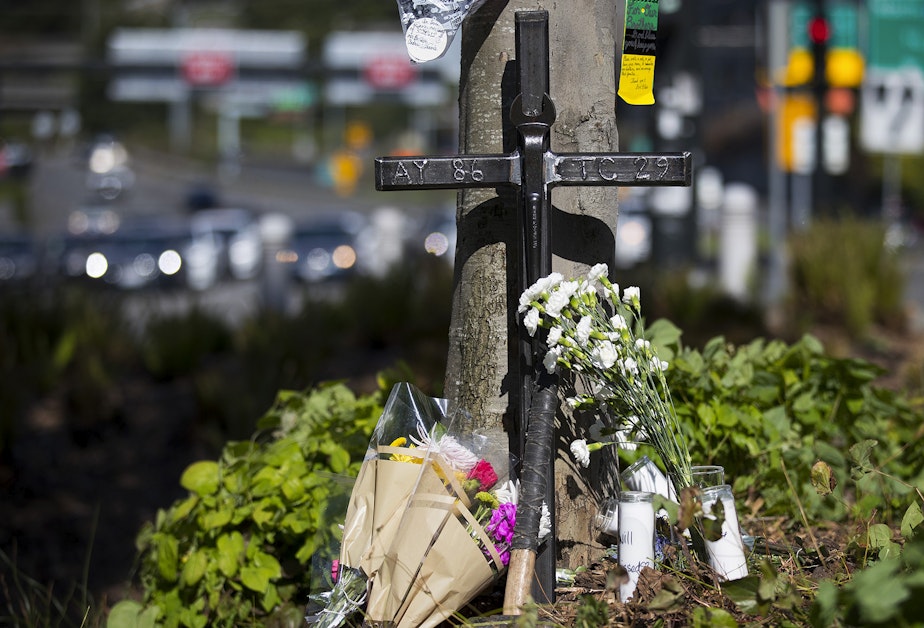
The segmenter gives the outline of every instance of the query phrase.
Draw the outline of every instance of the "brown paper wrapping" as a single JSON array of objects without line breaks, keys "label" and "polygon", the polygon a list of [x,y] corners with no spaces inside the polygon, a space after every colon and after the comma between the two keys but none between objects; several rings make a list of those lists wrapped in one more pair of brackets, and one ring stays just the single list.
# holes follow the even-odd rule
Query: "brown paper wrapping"
[{"label": "brown paper wrapping", "polygon": [[[365,619],[374,625],[402,628],[420,628],[435,627],[461,608],[492,582],[504,567],[489,538],[468,509],[468,500],[452,473],[442,471],[450,468],[437,458],[417,468],[420,475],[417,487],[400,522],[400,534],[395,535],[383,558],[378,571],[371,573],[371,583]],[[484,555],[481,545],[493,550],[490,558]],[[444,483],[443,478],[449,479],[449,487]],[[471,536],[478,536],[481,544]]]},{"label": "brown paper wrapping", "polygon": [[[421,476],[421,465],[427,450],[386,446],[377,448],[380,457],[367,460],[362,465],[352,492],[345,519],[340,561],[343,565],[349,567],[360,567],[367,576],[377,571],[398,530],[410,497]],[[396,454],[412,458],[419,463],[391,460],[390,456]]]}]

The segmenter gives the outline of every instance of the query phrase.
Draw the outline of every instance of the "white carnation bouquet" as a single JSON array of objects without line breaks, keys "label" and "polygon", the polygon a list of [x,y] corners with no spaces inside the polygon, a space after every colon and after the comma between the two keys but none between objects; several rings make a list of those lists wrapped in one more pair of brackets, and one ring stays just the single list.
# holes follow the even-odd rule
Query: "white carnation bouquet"
[{"label": "white carnation bouquet", "polygon": [[567,280],[559,273],[553,273],[537,281],[520,296],[519,309],[524,325],[531,336],[540,333],[547,348],[543,362],[546,369],[570,377],[574,395],[566,400],[572,408],[598,408],[601,417],[596,436],[602,440],[589,445],[583,439],[572,444],[572,451],[579,462],[586,465],[591,451],[607,444],[618,444],[630,448],[643,443],[654,449],[678,490],[691,485],[691,459],[665,379],[668,363],[660,358],[646,335],[642,317],[639,287],[628,287],[621,291],[619,286],[609,280],[607,264],[597,264],[584,277]]}]

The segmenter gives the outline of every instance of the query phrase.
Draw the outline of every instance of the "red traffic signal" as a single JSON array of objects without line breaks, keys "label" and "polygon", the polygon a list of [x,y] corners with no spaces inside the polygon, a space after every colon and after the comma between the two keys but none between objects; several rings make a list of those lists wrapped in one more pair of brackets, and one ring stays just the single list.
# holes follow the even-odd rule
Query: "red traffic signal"
[{"label": "red traffic signal", "polygon": [[830,24],[826,18],[821,16],[815,16],[808,21],[808,35],[811,43],[818,45],[827,43],[831,35],[831,29]]}]

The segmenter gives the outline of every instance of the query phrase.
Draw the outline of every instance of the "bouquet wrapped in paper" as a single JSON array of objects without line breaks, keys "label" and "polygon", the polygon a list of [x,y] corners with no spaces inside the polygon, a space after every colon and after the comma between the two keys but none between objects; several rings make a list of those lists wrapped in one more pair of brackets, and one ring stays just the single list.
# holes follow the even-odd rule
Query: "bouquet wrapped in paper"
[{"label": "bouquet wrapped in paper", "polygon": [[372,435],[364,461],[355,481],[344,521],[340,553],[334,587],[326,596],[326,606],[306,619],[320,628],[331,628],[342,625],[349,617],[364,607],[369,576],[377,571],[397,531],[412,491],[417,483],[420,467],[403,461],[401,454],[422,461],[423,450],[415,451],[416,447],[408,438],[429,434],[445,419],[446,405],[444,400],[427,396],[414,386],[401,382],[393,387]]},{"label": "bouquet wrapped in paper", "polygon": [[[505,434],[500,431],[494,434],[473,432],[467,424],[466,416],[460,413],[454,416],[448,431],[442,434],[434,433],[418,448],[422,453],[417,480],[400,523],[400,534],[395,536],[378,571],[372,575],[366,611],[367,624],[399,628],[437,626],[475,597],[507,567],[516,513],[516,487],[507,478],[508,457]],[[417,459],[404,458],[406,463]]]}]

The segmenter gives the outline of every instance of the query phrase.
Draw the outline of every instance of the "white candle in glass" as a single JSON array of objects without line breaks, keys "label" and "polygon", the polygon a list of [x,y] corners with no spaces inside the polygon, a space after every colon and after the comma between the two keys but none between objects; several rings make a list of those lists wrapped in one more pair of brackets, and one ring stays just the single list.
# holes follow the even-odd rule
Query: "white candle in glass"
[{"label": "white candle in glass", "polygon": [[654,567],[655,518],[652,502],[652,493],[637,491],[623,491],[619,497],[618,517],[619,523],[619,563],[628,572],[629,582],[620,586],[620,599],[624,602],[632,597],[636,588],[640,571],[646,566]]},{"label": "white candle in glass", "polygon": [[734,500],[730,484],[702,488],[702,498],[705,515],[715,517],[718,502],[724,506],[724,514],[725,520],[722,525],[722,536],[716,541],[706,541],[706,547],[711,567],[715,570],[717,574],[726,580],[736,580],[748,576],[747,563]]}]

